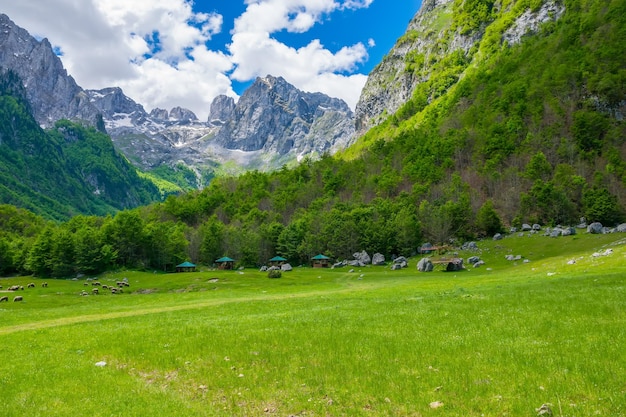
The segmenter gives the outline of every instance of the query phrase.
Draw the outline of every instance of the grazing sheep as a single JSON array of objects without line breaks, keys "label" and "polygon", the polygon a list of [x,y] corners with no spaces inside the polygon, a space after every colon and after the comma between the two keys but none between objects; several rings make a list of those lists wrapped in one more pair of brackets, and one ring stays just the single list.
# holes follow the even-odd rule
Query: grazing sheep
[{"label": "grazing sheep", "polygon": [[109,286],[107,285],[102,285],[102,288],[105,289],[109,289]]},{"label": "grazing sheep", "polygon": [[21,296],[15,296],[13,300],[13,302],[23,301],[23,297]]},{"label": "grazing sheep", "polygon": [[84,282],[83,286],[84,285],[85,286],[89,286],[89,283],[88,282]]},{"label": "grazing sheep", "polygon": [[98,288],[93,288],[92,291],[93,294],[99,294],[99,292]]},{"label": "grazing sheep", "polygon": [[4,287],[0,285],[0,289],[2,289]]},{"label": "grazing sheep", "polygon": [[0,302],[4,301],[8,302],[8,296],[4,296],[0,298]]},{"label": "grazing sheep", "polygon": [[101,283],[98,281],[93,281],[91,285],[94,286],[101,286]]},{"label": "grazing sheep", "polygon": [[47,282],[43,282],[42,284],[42,288],[43,287],[47,288],[48,287],[48,283]]},{"label": "grazing sheep", "polygon": [[117,294],[118,292],[118,288],[114,287],[110,287],[111,293],[113,294]]},{"label": "grazing sheep", "polygon": [[24,287],[23,286],[19,286],[19,289],[23,291],[24,289]]},{"label": "grazing sheep", "polygon": [[27,286],[27,288],[34,288],[35,286],[35,284],[33,283],[29,283]]},{"label": "grazing sheep", "polygon": [[79,294],[82,296],[86,296],[90,295],[85,291],[83,291]]}]

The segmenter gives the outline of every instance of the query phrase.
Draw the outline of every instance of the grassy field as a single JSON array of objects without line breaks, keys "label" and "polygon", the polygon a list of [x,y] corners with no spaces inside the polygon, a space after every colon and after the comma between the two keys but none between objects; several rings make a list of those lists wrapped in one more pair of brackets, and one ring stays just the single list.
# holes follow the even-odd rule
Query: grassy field
[{"label": "grassy field", "polygon": [[[9,296],[9,302],[0,304],[0,416],[536,416],[544,403],[555,416],[626,416],[626,235],[581,235],[554,239],[536,235],[478,242],[479,252],[459,252],[459,256],[479,255],[487,264],[459,272],[418,273],[414,258],[406,269],[392,272],[388,266],[326,270],[299,267],[275,280],[254,270],[163,274],[123,271],[96,277],[105,286],[126,278],[131,285],[117,296],[100,289],[100,295],[79,296],[80,291],[91,291],[85,280],[48,280],[48,288],[41,287],[43,280],[26,277],[0,279],[4,291],[11,285],[37,284],[20,292],[25,301],[12,303],[13,293],[0,293]],[[506,261],[507,254],[522,255],[522,260]]]}]

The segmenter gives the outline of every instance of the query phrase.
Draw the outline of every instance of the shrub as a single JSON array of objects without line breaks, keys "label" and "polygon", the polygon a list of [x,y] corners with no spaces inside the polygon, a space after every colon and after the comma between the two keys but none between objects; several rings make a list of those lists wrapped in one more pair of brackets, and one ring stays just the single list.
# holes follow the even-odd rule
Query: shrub
[{"label": "shrub", "polygon": [[270,270],[268,273],[268,278],[281,278],[282,274],[280,270],[274,269],[276,270]]}]

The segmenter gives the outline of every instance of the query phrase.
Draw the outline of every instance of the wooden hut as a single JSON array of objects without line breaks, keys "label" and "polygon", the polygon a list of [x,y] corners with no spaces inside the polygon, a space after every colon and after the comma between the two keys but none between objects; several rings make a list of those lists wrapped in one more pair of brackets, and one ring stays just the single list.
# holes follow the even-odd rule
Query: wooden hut
[{"label": "wooden hut", "polygon": [[234,260],[228,257],[223,257],[215,261],[215,263],[218,264],[218,269],[227,270],[232,270],[234,267]]},{"label": "wooden hut", "polygon": [[195,272],[196,270],[196,265],[190,262],[185,262],[176,266],[176,272]]},{"label": "wooden hut", "polygon": [[312,266],[315,268],[326,268],[329,266],[330,258],[325,256],[325,255],[320,254],[311,258],[312,262]]},{"label": "wooden hut", "polygon": [[280,256],[276,256],[269,260],[269,265],[272,266],[282,266],[288,260]]}]

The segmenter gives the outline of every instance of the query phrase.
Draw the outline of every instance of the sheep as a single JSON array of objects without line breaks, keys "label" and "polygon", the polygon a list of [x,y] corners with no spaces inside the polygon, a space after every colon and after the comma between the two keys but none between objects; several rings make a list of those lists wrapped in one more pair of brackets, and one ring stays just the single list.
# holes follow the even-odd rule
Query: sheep
[{"label": "sheep", "polygon": [[27,288],[34,288],[35,286],[35,284],[33,283],[29,283],[27,286]]},{"label": "sheep", "polygon": [[86,296],[90,295],[85,291],[83,291],[79,294],[82,296]]},{"label": "sheep", "polygon": [[47,282],[43,282],[42,285],[42,287],[47,288],[48,287],[48,283]]},{"label": "sheep", "polygon": [[13,300],[13,302],[23,301],[23,297],[21,296],[15,296]]},{"label": "sheep", "polygon": [[9,286],[8,291],[17,291],[19,290],[19,286],[18,285],[14,285],[10,287]]},{"label": "sheep", "polygon": [[98,288],[93,288],[92,291],[93,294],[99,294],[99,292]]},{"label": "sheep", "polygon": [[114,287],[110,287],[111,293],[113,294],[117,294],[118,292],[118,288]]},{"label": "sheep", "polygon": [[94,281],[90,284],[93,286],[101,286],[101,283],[98,281]]},{"label": "sheep", "polygon": [[102,288],[105,289],[109,289],[109,286],[107,285],[102,285]]},{"label": "sheep", "polygon": [[89,286],[89,283],[88,282],[84,282],[83,286],[84,285],[85,286]]},{"label": "sheep", "polygon": [[4,296],[0,298],[0,302],[4,301],[8,302],[8,296]]},{"label": "sheep", "polygon": [[24,290],[24,286],[19,286],[19,289],[23,291]]}]

